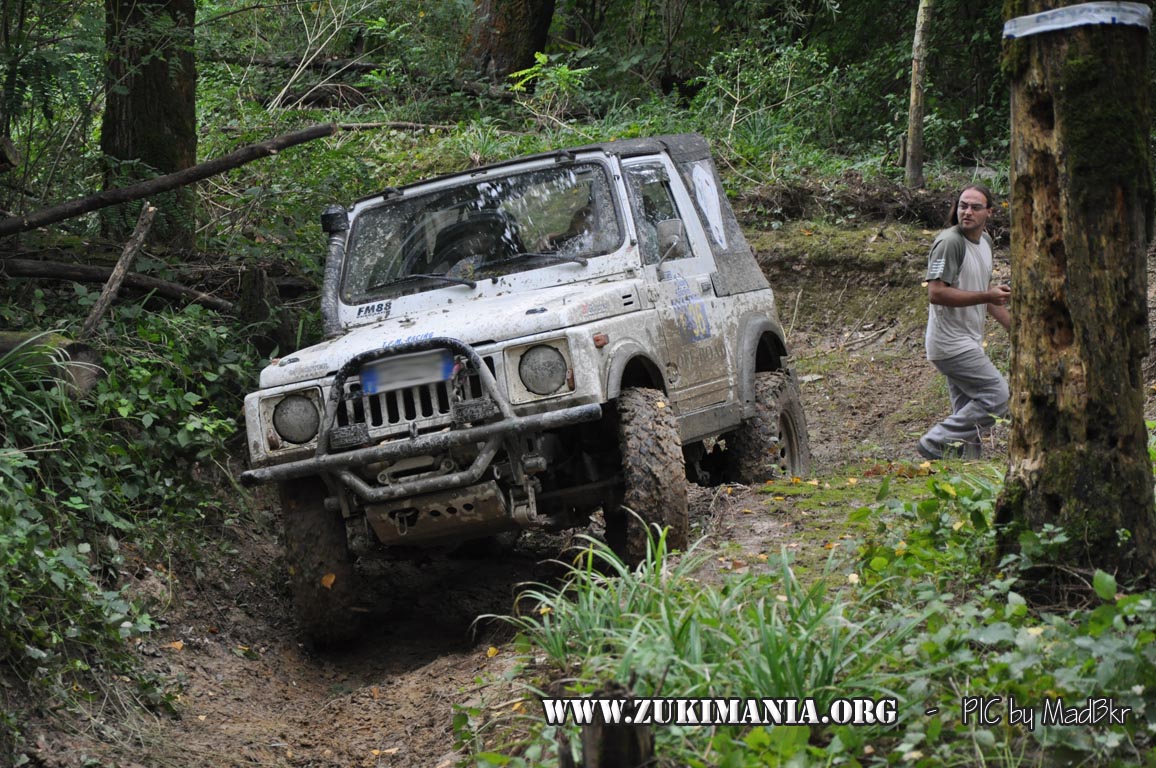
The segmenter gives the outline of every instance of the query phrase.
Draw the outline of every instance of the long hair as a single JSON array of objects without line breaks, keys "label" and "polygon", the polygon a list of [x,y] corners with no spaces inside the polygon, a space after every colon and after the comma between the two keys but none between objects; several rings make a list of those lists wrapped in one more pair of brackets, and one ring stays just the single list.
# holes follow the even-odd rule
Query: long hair
[{"label": "long hair", "polygon": [[979,192],[984,195],[987,207],[991,209],[994,205],[994,198],[990,190],[985,186],[981,184],[970,184],[959,190],[953,202],[948,222],[948,226],[955,226],[959,224],[958,211],[958,206],[963,193],[969,190],[974,190]]}]

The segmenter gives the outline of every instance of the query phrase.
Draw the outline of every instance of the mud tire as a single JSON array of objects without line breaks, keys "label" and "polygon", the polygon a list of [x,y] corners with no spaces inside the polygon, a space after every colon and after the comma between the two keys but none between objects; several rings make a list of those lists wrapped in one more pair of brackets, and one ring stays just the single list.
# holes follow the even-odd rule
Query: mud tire
[{"label": "mud tire", "polygon": [[666,540],[668,549],[686,549],[689,524],[685,467],[676,418],[661,391],[641,388],[625,388],[616,402],[616,424],[622,479],[618,505],[607,514],[607,542],[625,563],[634,566],[646,559],[648,530],[654,524],[668,528]]},{"label": "mud tire", "polygon": [[795,380],[786,371],[756,372],[754,381],[755,399],[755,414],[726,438],[729,470],[733,480],[746,485],[757,485],[776,478],[801,477],[810,472],[811,458],[806,420]]},{"label": "mud tire", "polygon": [[333,647],[349,642],[357,634],[358,624],[353,608],[356,592],[355,575],[344,522],[340,512],[325,510],[327,491],[324,482],[316,478],[304,478],[280,483],[280,491],[288,573],[296,614],[303,639],[310,647]]}]

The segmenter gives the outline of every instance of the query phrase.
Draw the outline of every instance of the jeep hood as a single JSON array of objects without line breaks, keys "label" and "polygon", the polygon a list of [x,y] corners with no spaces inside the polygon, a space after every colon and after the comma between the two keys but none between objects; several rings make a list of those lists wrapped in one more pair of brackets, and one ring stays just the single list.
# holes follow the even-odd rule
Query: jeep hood
[{"label": "jeep hood", "polygon": [[344,362],[365,351],[437,337],[451,337],[472,345],[513,340],[583,324],[641,309],[636,283],[629,281],[616,281],[598,285],[570,285],[523,294],[461,300],[418,312],[401,312],[385,320],[351,329],[341,336],[287,355],[266,367],[260,375],[260,387],[264,389],[318,379],[335,373]]}]

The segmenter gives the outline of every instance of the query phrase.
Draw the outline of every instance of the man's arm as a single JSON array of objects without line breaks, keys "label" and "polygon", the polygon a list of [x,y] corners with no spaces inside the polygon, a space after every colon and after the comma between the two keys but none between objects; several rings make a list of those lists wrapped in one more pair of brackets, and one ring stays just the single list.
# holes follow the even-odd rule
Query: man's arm
[{"label": "man's arm", "polygon": [[986,291],[969,291],[958,288],[939,280],[929,280],[928,285],[928,298],[930,303],[950,307],[962,307],[989,304],[989,310],[993,305],[1001,308],[1008,303],[1010,296],[1010,287],[1003,285],[990,286]]},{"label": "man's arm", "polygon": [[1001,306],[989,303],[987,309],[988,314],[997,320],[1006,330],[1010,332],[1010,314],[1006,306]]}]

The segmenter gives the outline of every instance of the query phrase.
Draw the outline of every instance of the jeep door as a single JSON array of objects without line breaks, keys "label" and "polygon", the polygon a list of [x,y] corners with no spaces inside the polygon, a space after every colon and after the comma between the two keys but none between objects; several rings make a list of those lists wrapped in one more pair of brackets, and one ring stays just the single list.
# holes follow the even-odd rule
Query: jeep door
[{"label": "jeep door", "polygon": [[711,275],[715,268],[713,255],[692,202],[669,160],[664,156],[626,160],[623,164],[649,298],[660,319],[665,347],[664,372],[670,397],[681,413],[689,413],[727,400],[730,387],[726,328],[720,327],[719,299],[715,293]]}]

